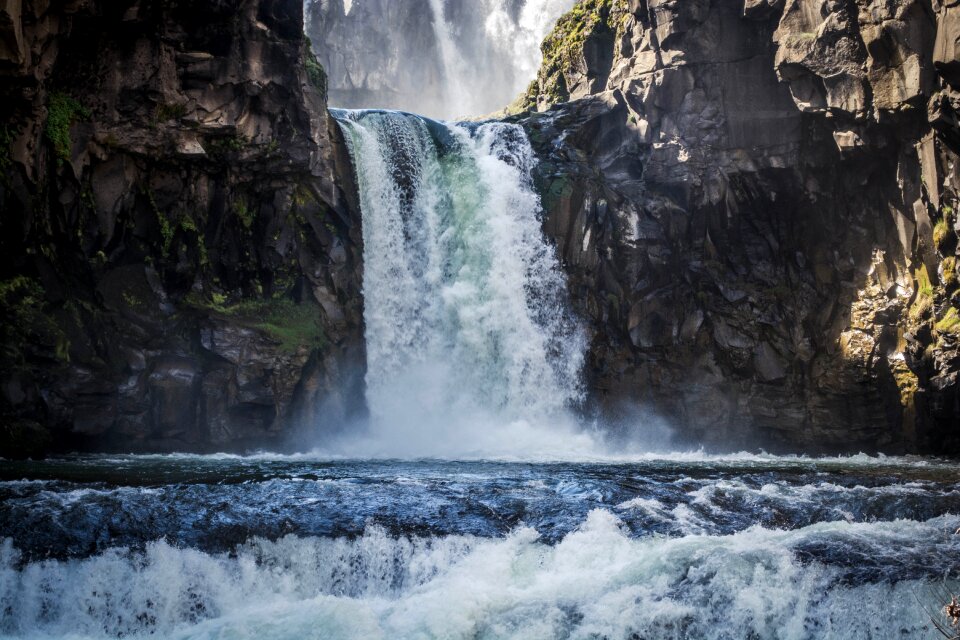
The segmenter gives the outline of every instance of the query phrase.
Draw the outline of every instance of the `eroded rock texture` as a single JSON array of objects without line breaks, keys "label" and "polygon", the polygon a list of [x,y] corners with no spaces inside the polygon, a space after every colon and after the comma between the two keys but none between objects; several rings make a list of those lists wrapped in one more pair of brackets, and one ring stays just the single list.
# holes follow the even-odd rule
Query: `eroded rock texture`
[{"label": "eroded rock texture", "polygon": [[544,46],[545,64],[527,102],[543,111],[522,118],[544,159],[538,178],[546,202],[548,231],[557,239],[578,306],[594,327],[589,378],[606,411],[615,414],[630,402],[655,406],[691,439],[726,448],[752,444],[806,450],[956,451],[960,421],[957,377],[960,366],[957,278],[957,215],[960,4],[925,0],[584,0],[577,22],[562,21]]},{"label": "eroded rock texture", "polygon": [[259,446],[304,446],[314,431],[338,424],[362,403],[363,354],[360,287],[360,234],[338,175],[348,176],[345,153],[326,110],[322,70],[308,55],[300,3],[275,0],[220,0],[216,2],[153,0],[47,2],[16,0],[0,3],[0,123],[0,294],[3,304],[0,390],[0,457],[46,448],[222,450]]}]

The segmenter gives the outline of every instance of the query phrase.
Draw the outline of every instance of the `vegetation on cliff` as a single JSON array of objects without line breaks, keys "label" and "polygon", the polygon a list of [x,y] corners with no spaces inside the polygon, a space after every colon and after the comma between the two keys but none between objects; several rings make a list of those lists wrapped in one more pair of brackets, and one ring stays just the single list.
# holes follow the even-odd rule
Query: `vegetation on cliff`
[{"label": "vegetation on cliff", "polygon": [[70,160],[72,149],[72,141],[70,133],[70,128],[77,119],[89,119],[91,115],[90,111],[69,95],[59,92],[55,92],[50,95],[48,107],[47,121],[45,127],[45,135],[53,146],[57,163],[61,164]]},{"label": "vegetation on cliff", "polygon": [[609,34],[616,32],[626,12],[626,0],[581,0],[568,12],[561,17],[554,28],[541,44],[542,63],[536,80],[530,84],[527,90],[507,111],[514,113],[547,108],[551,105],[567,101],[570,97],[570,74],[584,73],[587,64],[584,58],[584,48],[588,40],[604,33]]},{"label": "vegetation on cliff", "polygon": [[225,295],[214,293],[208,298],[195,294],[188,296],[186,303],[193,308],[215,317],[263,332],[278,344],[280,349],[286,353],[295,353],[302,349],[310,351],[323,348],[326,343],[322,320],[322,312],[317,304],[308,300],[298,303],[286,296],[280,296],[272,298],[252,298],[229,303]]}]

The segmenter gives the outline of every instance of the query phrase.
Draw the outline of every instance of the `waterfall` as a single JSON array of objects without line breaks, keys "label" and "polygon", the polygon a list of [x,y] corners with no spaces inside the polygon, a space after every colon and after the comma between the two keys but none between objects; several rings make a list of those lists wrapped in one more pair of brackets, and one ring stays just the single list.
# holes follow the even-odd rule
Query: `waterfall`
[{"label": "waterfall", "polygon": [[545,239],[541,228],[539,199],[532,187],[530,175],[535,159],[522,127],[508,124],[450,125],[397,111],[334,111],[344,131],[355,166],[363,219],[365,320],[368,365],[367,392],[374,434],[390,437],[410,454],[444,447],[483,449],[505,437],[495,430],[511,423],[510,437],[518,437],[521,425],[556,423],[581,396],[579,377],[585,346],[584,334],[568,307],[565,281],[552,247]]},{"label": "waterfall", "polygon": [[464,85],[470,72],[466,60],[456,47],[449,23],[446,18],[443,0],[430,0],[430,5],[433,16],[433,28],[445,82],[442,86],[442,98],[445,110],[449,114],[460,116],[469,116],[472,109],[471,91]]},{"label": "waterfall", "polygon": [[512,12],[508,0],[482,0],[487,18],[484,23],[484,29],[487,39],[493,43],[501,59],[509,60],[511,65],[512,91],[515,96],[526,88],[526,84],[535,78],[541,62],[540,45],[561,16],[573,7],[574,3],[570,0],[527,0],[523,2],[519,12]]},{"label": "waterfall", "polygon": [[329,75],[330,106],[356,108],[393,108],[446,119],[486,114],[501,110],[518,97],[535,77],[541,61],[540,44],[558,19],[575,4],[575,0],[353,0],[347,1],[305,0],[307,33],[318,46],[315,52]]}]

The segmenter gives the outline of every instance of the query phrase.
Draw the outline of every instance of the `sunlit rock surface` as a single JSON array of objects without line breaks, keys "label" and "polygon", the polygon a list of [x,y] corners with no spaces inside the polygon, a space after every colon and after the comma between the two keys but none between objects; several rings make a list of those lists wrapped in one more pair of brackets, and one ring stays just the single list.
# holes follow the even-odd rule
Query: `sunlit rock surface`
[{"label": "sunlit rock surface", "polygon": [[[960,64],[957,60],[958,6],[938,1],[837,2],[782,0],[720,1],[582,0],[547,37],[536,82],[514,106],[541,160],[535,176],[577,310],[591,330],[584,409],[642,430],[636,407],[655,410],[689,440],[728,448],[750,446],[813,450],[956,451],[960,360],[956,197]],[[352,167],[326,110],[325,93],[414,109],[399,98],[413,92],[426,99],[489,94],[469,68],[434,59],[399,89],[393,65],[412,47],[438,48],[435,0],[405,18],[396,3],[324,3],[337,20],[408,21],[400,45],[360,22],[352,50],[344,32],[318,27],[316,11],[305,22],[331,73],[309,58],[299,4],[88,2],[53,4],[25,1],[0,5],[0,174],[0,293],[4,304],[0,410],[7,452],[55,448],[210,449],[272,446],[338,428],[363,408],[361,239]],[[453,26],[483,4],[444,3],[447,44],[472,51]],[[515,26],[521,3],[503,3]]]}]

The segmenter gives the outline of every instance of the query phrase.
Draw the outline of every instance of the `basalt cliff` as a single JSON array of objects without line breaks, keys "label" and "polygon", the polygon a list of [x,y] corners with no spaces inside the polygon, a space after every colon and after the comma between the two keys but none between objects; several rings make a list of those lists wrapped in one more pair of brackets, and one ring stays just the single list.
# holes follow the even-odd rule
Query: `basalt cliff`
[{"label": "basalt cliff", "polygon": [[[653,413],[672,425],[678,441],[727,449],[759,446],[796,451],[955,452],[959,446],[960,303],[957,200],[960,4],[926,0],[581,0],[545,40],[539,76],[506,119],[523,124],[540,159],[534,178],[544,204],[544,225],[567,271],[572,300],[590,333],[584,413],[625,429],[643,429],[643,416]],[[340,134],[326,110],[326,74],[308,49],[300,4],[276,0],[11,1],[0,3],[0,276],[0,457],[66,449],[212,450],[308,446],[363,412],[362,243],[354,177]]]},{"label": "basalt cliff", "polygon": [[522,107],[533,112],[519,117],[542,155],[538,178],[547,211],[546,229],[556,240],[570,276],[574,299],[594,330],[587,375],[594,397],[609,416],[628,415],[631,403],[657,408],[689,440],[727,448],[755,444],[790,450],[956,451],[960,424],[957,220],[960,4],[933,0],[684,0],[585,0],[561,21],[543,45],[544,64]]},{"label": "basalt cliff", "polygon": [[298,441],[301,426],[338,424],[362,406],[363,350],[361,320],[359,229],[351,213],[348,160],[325,108],[325,76],[304,41],[300,4],[278,0],[54,2],[17,0],[0,4],[0,297],[4,311],[0,327],[0,455],[27,455],[49,449],[233,451],[250,447],[281,448]]}]

